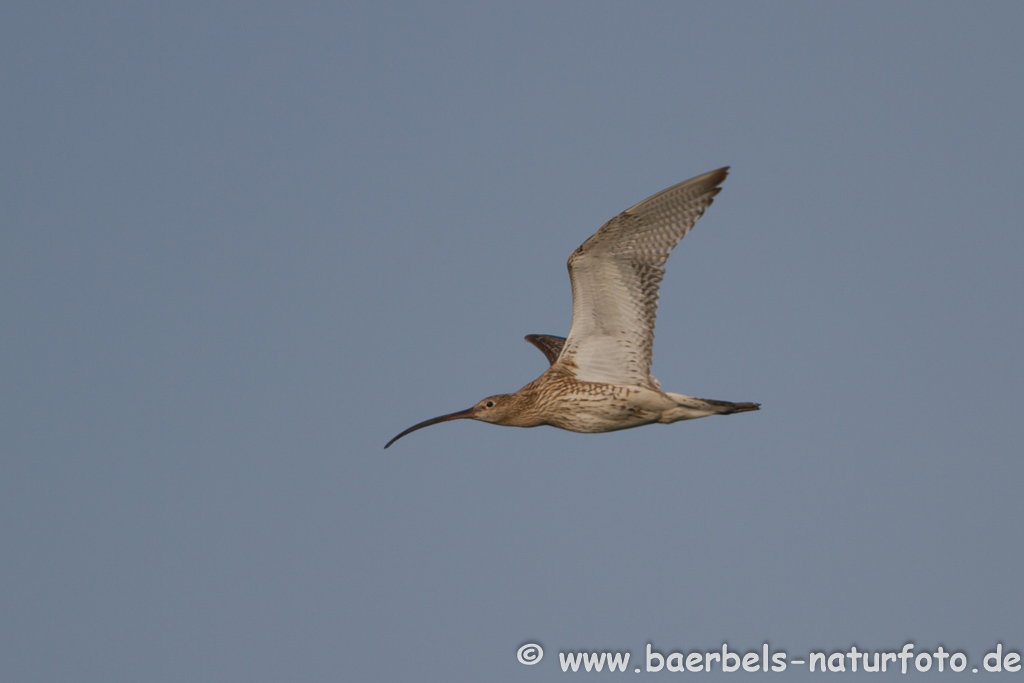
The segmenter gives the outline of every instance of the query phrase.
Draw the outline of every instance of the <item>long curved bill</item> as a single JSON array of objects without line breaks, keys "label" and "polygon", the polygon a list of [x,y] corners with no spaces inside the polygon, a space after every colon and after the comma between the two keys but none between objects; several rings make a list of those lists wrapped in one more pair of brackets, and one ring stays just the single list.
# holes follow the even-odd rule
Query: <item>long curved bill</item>
[{"label": "long curved bill", "polygon": [[460,411],[430,419],[417,424],[405,430],[390,440],[384,447],[386,449],[396,441],[406,435],[412,432],[428,426],[442,422],[458,419],[473,418],[473,408],[465,410]]}]

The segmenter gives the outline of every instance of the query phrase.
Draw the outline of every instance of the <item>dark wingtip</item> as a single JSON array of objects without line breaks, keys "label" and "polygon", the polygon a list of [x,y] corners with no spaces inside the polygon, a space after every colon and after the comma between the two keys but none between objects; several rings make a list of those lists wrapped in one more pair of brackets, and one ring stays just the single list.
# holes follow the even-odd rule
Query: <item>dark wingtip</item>
[{"label": "dark wingtip", "polygon": [[525,340],[537,347],[545,356],[552,366],[557,360],[567,339],[553,335],[531,334],[524,336]]}]

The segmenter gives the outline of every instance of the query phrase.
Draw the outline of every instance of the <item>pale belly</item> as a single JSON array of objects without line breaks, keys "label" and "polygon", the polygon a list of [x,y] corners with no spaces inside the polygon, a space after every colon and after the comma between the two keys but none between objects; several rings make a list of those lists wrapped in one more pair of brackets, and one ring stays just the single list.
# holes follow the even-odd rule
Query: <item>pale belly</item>
[{"label": "pale belly", "polygon": [[633,428],[659,421],[665,411],[677,407],[676,403],[665,394],[641,387],[598,385],[590,391],[575,392],[559,401],[547,413],[547,424],[574,432],[597,433]]}]

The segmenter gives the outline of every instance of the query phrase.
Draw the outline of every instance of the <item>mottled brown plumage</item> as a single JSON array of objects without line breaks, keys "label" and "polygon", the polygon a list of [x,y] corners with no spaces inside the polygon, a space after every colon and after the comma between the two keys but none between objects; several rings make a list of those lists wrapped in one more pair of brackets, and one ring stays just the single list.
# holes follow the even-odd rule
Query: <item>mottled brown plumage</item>
[{"label": "mottled brown plumage", "polygon": [[525,338],[541,350],[551,365],[541,376],[512,394],[501,394],[485,398],[470,409],[434,418],[410,427],[388,442],[385,449],[404,435],[427,426],[456,419],[472,419],[508,426],[531,427],[549,425],[576,432],[607,432],[659,422],[668,423],[716,414],[728,414],[757,410],[760,404],[710,400],[662,391],[650,371],[659,286],[669,254],[711,204],[728,172],[726,167],[675,185],[637,204],[611,220],[570,255],[568,263],[573,295],[573,320],[568,338],[545,335],[529,335]]}]

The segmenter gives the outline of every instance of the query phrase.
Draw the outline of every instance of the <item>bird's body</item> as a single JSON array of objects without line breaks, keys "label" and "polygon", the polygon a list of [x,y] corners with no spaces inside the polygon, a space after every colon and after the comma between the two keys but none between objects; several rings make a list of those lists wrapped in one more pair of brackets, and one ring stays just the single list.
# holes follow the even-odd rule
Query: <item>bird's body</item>
[{"label": "bird's body", "polygon": [[650,374],[652,345],[659,287],[669,253],[690,230],[719,191],[728,171],[725,167],[676,185],[639,203],[608,222],[569,257],[568,263],[573,295],[573,320],[568,339],[544,334],[525,337],[545,354],[552,365],[538,378],[512,394],[501,394],[483,399],[472,408],[419,423],[396,436],[385,447],[412,431],[440,422],[468,418],[501,425],[527,427],[548,425],[576,432],[609,432],[658,422],[667,423],[713,415],[758,410],[759,404],[718,401],[665,392]]}]

